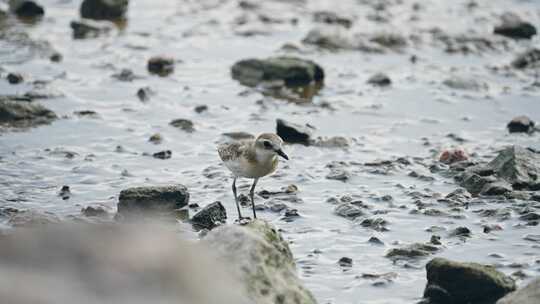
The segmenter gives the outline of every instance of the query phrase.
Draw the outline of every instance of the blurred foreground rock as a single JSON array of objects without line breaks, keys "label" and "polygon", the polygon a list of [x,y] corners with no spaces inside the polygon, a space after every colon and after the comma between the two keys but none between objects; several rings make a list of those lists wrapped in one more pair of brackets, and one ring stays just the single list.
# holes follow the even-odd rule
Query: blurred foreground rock
[{"label": "blurred foreground rock", "polygon": [[238,304],[251,303],[242,292],[242,285],[230,276],[224,265],[218,263],[205,247],[181,240],[176,233],[163,227],[134,225],[123,226],[115,225],[57,225],[53,227],[37,229],[21,229],[0,238],[0,298],[2,303],[17,304],[39,303],[44,304],[97,304],[101,303],[130,304],[145,304],[150,303],[177,304],[181,303],[200,304]]},{"label": "blurred foreground rock", "polygon": [[234,277],[247,285],[247,290],[252,302],[259,304],[311,304],[316,302],[312,294],[303,287],[296,273],[295,263],[287,242],[282,237],[275,227],[263,221],[256,220],[245,226],[231,225],[223,226],[213,230],[203,240],[220,255],[223,262],[231,265],[234,272]]},{"label": "blurred foreground rock", "polygon": [[525,287],[514,292],[509,294],[503,298],[498,301],[497,304],[535,304],[540,303],[540,278],[537,279],[530,283]]},{"label": "blurred foreground rock", "polygon": [[421,303],[439,304],[462,303],[491,304],[516,288],[515,283],[511,278],[506,276],[492,267],[474,263],[464,263],[451,261],[443,258],[435,258],[426,265],[427,277],[428,282],[424,294],[425,301]]}]

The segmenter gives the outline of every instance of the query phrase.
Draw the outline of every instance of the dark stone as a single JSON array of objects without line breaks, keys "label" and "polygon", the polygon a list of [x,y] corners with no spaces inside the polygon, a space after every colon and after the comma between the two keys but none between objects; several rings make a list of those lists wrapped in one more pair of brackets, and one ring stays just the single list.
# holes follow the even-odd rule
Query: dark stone
[{"label": "dark stone", "polygon": [[129,0],[84,0],[81,5],[80,10],[81,17],[84,18],[98,20],[121,20],[126,18],[126,13],[128,8]]},{"label": "dark stone", "polygon": [[535,221],[540,220],[540,215],[538,213],[532,212],[530,212],[520,216],[519,219],[525,221]]},{"label": "dark stone", "polygon": [[191,220],[192,224],[196,227],[200,229],[206,229],[210,230],[222,224],[226,223],[227,216],[226,214],[226,210],[219,200],[206,206],[193,216]]},{"label": "dark stone", "polygon": [[471,237],[472,232],[471,232],[469,228],[465,227],[458,227],[449,232],[449,236],[467,237]]},{"label": "dark stone", "polygon": [[370,77],[367,81],[367,83],[376,86],[383,87],[391,85],[392,81],[391,80],[386,74],[382,73],[377,73]]},{"label": "dark stone", "polygon": [[518,146],[512,146],[500,152],[497,157],[490,162],[486,167],[493,169],[496,175],[512,185],[515,190],[519,190],[534,186],[536,184],[540,181],[540,155],[529,150]]},{"label": "dark stone", "polygon": [[21,74],[15,73],[9,73],[6,78],[10,84],[18,84],[24,81],[23,77]]},{"label": "dark stone", "polygon": [[282,119],[277,119],[276,122],[277,125],[276,130],[277,135],[281,137],[285,142],[292,143],[300,143],[306,145],[310,145],[311,135],[311,131],[306,127],[302,126],[298,124],[288,122]]},{"label": "dark stone", "polygon": [[505,13],[502,17],[502,23],[494,28],[494,33],[497,34],[515,39],[531,39],[537,32],[535,26],[528,22],[524,21],[518,16],[512,13]]},{"label": "dark stone", "polygon": [[222,133],[222,135],[234,140],[245,140],[254,139],[255,137],[253,134],[245,132],[241,132],[241,131],[239,132],[230,132]]},{"label": "dark stone", "polygon": [[53,52],[55,53],[51,54],[49,58],[51,62],[55,62],[56,63],[61,62],[63,58],[62,54],[61,54],[57,52]]},{"label": "dark stone", "polygon": [[292,87],[305,86],[313,82],[322,82],[324,78],[324,71],[320,66],[312,61],[293,57],[275,57],[267,59],[248,59],[237,62],[231,67],[232,78],[247,86],[256,86],[264,82],[283,81],[284,85]]},{"label": "dark stone", "polygon": [[118,80],[123,81],[130,82],[138,78],[131,69],[122,69],[121,71],[112,75],[112,77]]},{"label": "dark stone", "polygon": [[353,264],[353,260],[351,258],[347,257],[343,257],[339,259],[338,264],[342,267],[352,267]]},{"label": "dark stone", "polygon": [[39,104],[34,102],[16,101],[0,98],[0,126],[15,127],[23,128],[28,127],[32,127],[44,124],[48,124],[57,119],[56,114],[50,110]]},{"label": "dark stone", "polygon": [[82,110],[78,111],[74,111],[74,113],[76,116],[83,117],[95,118],[99,118],[99,114],[96,112],[92,110]]},{"label": "dark stone", "polygon": [[165,77],[163,76],[168,76],[170,74],[174,71],[174,66],[175,64],[174,59],[165,57],[156,56],[149,59],[147,64],[147,68],[150,73],[159,75],[160,76]]},{"label": "dark stone", "polygon": [[512,191],[512,186],[509,184],[503,181],[498,181],[500,182],[489,183],[484,186],[480,194],[486,196],[490,196],[503,195]]},{"label": "dark stone", "polygon": [[511,64],[514,68],[518,69],[522,69],[529,68],[535,66],[538,61],[540,61],[540,49],[532,49],[520,54],[513,60]]},{"label": "dark stone", "polygon": [[158,133],[156,133],[151,136],[150,137],[148,141],[154,144],[158,144],[162,143],[163,139],[162,135]]},{"label": "dark stone", "polygon": [[388,224],[387,221],[381,218],[370,218],[368,219],[364,219],[360,224],[361,226],[366,227],[372,229],[376,231],[384,232],[390,230],[385,226]]},{"label": "dark stone", "polygon": [[424,294],[424,298],[430,298],[430,303],[439,303],[443,304],[458,303],[493,303],[506,294],[516,289],[515,283],[511,278],[506,276],[492,267],[474,263],[464,263],[456,262],[441,258],[435,258],[426,265],[427,277],[428,282]]},{"label": "dark stone", "polygon": [[191,133],[195,131],[193,122],[191,120],[185,119],[176,119],[168,123],[172,126],[176,128],[178,128],[189,133]]},{"label": "dark stone", "polygon": [[345,182],[350,179],[351,175],[350,172],[342,168],[331,168],[329,173],[325,176],[327,179],[334,180],[338,180],[340,181]]},{"label": "dark stone", "polygon": [[189,194],[187,188],[182,185],[175,185],[173,186],[150,186],[129,188],[121,191],[119,196],[118,213],[122,215],[131,215],[155,212],[172,212],[187,205],[189,201]]},{"label": "dark stone", "polygon": [[529,117],[525,116],[518,116],[514,118],[507,124],[508,131],[511,133],[533,133],[535,129],[535,122],[530,119]]},{"label": "dark stone", "polygon": [[70,187],[66,185],[64,185],[59,192],[58,196],[59,196],[64,200],[68,200],[70,197],[71,196]]},{"label": "dark stone", "polygon": [[335,213],[340,216],[351,219],[364,215],[364,212],[358,207],[352,204],[348,203],[343,203],[339,205],[334,209],[334,213]]},{"label": "dark stone", "polygon": [[342,26],[346,28],[350,28],[352,25],[352,20],[348,18],[340,16],[333,12],[327,11],[318,11],[314,13],[313,18],[315,22],[323,23]]},{"label": "dark stone", "polygon": [[84,216],[89,217],[102,217],[107,215],[108,214],[106,210],[103,207],[99,206],[88,206],[83,208],[82,208],[81,212]]},{"label": "dark stone", "polygon": [[208,111],[208,106],[206,105],[198,105],[200,106],[196,106],[194,109],[195,112],[200,114],[201,113],[206,112],[204,111]]},{"label": "dark stone", "polygon": [[485,186],[489,184],[495,180],[482,176],[469,172],[465,172],[462,177],[462,180],[459,185],[464,188],[473,195],[477,195],[481,193]]},{"label": "dark stone", "polygon": [[154,158],[163,159],[163,160],[171,158],[172,154],[172,151],[170,150],[165,150],[163,151],[157,152],[153,154],[153,156]]},{"label": "dark stone", "polygon": [[143,87],[138,89],[136,94],[139,99],[141,102],[145,102],[149,100],[151,95],[154,95],[154,93],[151,89],[150,87]]},{"label": "dark stone", "polygon": [[10,10],[15,13],[18,17],[25,18],[32,18],[41,17],[45,14],[44,8],[40,5],[33,1],[29,1],[23,0],[25,1],[9,1],[10,5]]},{"label": "dark stone", "polygon": [[78,39],[95,38],[103,34],[110,32],[111,28],[109,25],[107,25],[91,21],[92,20],[83,20],[79,21],[71,21],[70,26],[73,31],[73,38]]},{"label": "dark stone", "polygon": [[372,244],[373,245],[381,246],[384,245],[384,242],[379,239],[380,238],[374,237],[373,236],[369,238],[368,243]]},{"label": "dark stone", "polygon": [[298,217],[300,216],[297,209],[292,208],[288,208],[285,210],[284,217],[287,218],[291,218]]}]

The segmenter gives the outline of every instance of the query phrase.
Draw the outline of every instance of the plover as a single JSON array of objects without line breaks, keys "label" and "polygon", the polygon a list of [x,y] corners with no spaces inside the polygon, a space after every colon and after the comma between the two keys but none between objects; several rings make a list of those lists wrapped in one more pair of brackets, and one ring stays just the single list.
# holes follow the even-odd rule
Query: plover
[{"label": "plover", "polygon": [[223,144],[218,147],[218,153],[225,166],[233,173],[234,177],[232,185],[232,189],[238,212],[239,220],[243,220],[238,200],[236,188],[236,181],[239,177],[255,179],[254,180],[249,192],[253,211],[253,217],[256,218],[256,214],[254,200],[254,191],[259,178],[271,174],[276,170],[278,163],[278,155],[287,160],[289,159],[282,149],[283,140],[278,135],[270,133],[263,133],[255,139]]}]

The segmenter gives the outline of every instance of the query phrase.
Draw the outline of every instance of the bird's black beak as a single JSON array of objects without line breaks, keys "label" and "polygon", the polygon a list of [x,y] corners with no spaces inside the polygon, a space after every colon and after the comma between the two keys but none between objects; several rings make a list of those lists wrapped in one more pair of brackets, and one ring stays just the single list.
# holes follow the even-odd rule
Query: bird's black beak
[{"label": "bird's black beak", "polygon": [[287,160],[289,160],[289,157],[280,149],[275,151],[277,152],[276,153],[280,156]]}]

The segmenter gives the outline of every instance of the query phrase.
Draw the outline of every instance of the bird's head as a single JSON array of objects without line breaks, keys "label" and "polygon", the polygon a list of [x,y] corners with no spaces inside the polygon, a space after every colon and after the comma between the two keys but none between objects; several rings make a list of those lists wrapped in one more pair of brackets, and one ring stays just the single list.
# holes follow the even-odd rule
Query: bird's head
[{"label": "bird's head", "polygon": [[255,148],[258,154],[262,155],[266,155],[273,156],[277,155],[287,160],[289,159],[287,155],[283,152],[282,147],[283,141],[278,135],[270,133],[263,133],[256,138],[255,143]]}]

